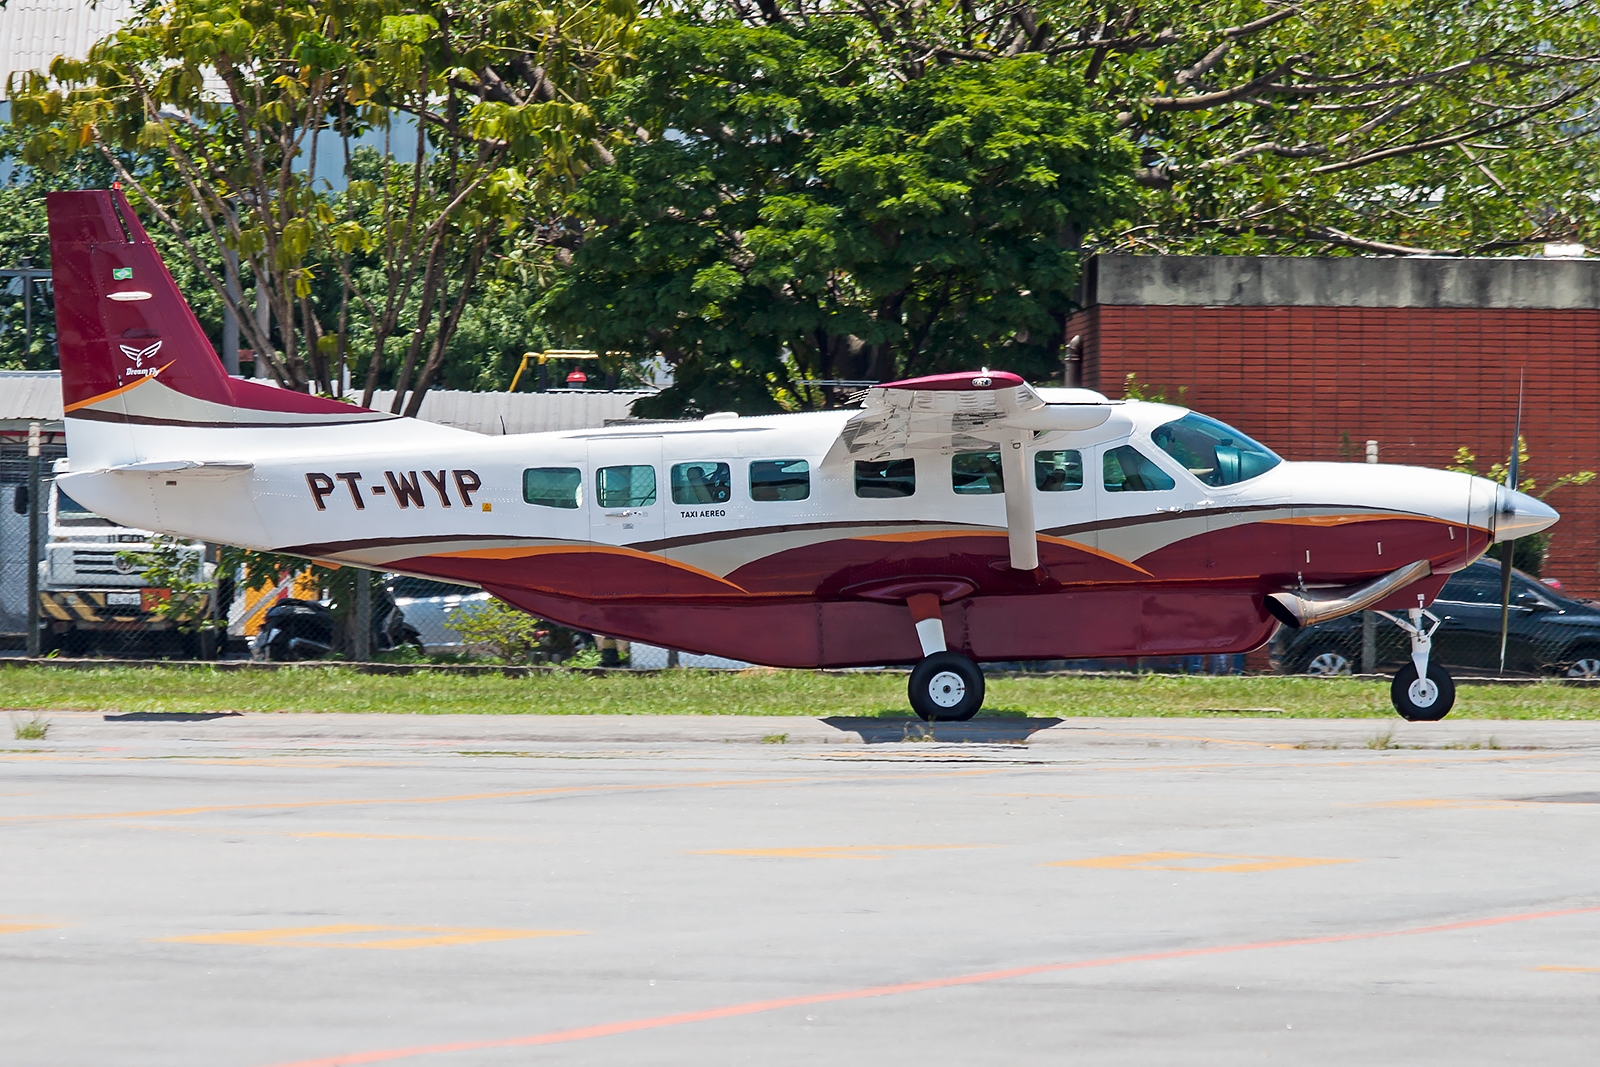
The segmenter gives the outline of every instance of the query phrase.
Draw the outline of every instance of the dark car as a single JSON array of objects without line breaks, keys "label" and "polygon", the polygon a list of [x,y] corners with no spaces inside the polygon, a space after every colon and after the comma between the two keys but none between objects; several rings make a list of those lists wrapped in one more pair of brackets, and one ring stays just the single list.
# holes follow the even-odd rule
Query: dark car
[{"label": "dark car", "polygon": [[[1513,571],[1505,667],[1508,672],[1562,674],[1573,677],[1600,677],[1600,606],[1566,598],[1523,572]],[[1497,673],[1500,660],[1500,566],[1497,560],[1480,560],[1450,577],[1430,609],[1442,622],[1433,636],[1432,661],[1444,666]],[[1346,674],[1361,660],[1362,616],[1358,613],[1291,633],[1281,656],[1288,672],[1321,675]],[[1398,627],[1380,618],[1376,623],[1377,653],[1379,664],[1403,664],[1409,657],[1409,640]]]}]

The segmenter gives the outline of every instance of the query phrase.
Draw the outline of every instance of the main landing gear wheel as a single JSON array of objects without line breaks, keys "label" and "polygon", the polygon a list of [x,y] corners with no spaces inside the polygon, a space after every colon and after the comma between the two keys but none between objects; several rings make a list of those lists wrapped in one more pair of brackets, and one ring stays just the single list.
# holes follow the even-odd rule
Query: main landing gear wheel
[{"label": "main landing gear wheel", "polygon": [[1407,721],[1437,721],[1443,719],[1452,708],[1455,697],[1455,686],[1450,676],[1436,664],[1429,663],[1426,678],[1419,678],[1415,665],[1408,663],[1395,675],[1391,685],[1391,700],[1398,713]]},{"label": "main landing gear wheel", "polygon": [[963,721],[971,719],[981,707],[985,692],[984,676],[977,663],[958,653],[943,650],[924,657],[911,672],[909,684],[909,699],[915,713],[924,721]]}]

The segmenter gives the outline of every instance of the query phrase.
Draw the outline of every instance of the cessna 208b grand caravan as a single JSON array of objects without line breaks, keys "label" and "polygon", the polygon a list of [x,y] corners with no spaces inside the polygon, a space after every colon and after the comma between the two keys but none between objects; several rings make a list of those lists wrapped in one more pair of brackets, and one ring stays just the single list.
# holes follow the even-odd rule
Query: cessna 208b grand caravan
[{"label": "cessna 208b grand caravan", "polygon": [[120,190],[50,194],[48,208],[69,454],[61,488],[95,511],[131,526],[339,563],[474,584],[522,609],[582,630],[789,668],[911,664],[910,704],[925,719],[968,719],[983,702],[982,661],[1239,653],[1261,646],[1280,624],[1299,626],[1364,609],[1382,610],[1411,634],[1413,657],[1391,687],[1397,709],[1410,719],[1440,719],[1454,701],[1451,679],[1428,657],[1435,618],[1425,610],[1447,577],[1501,542],[1548,527],[1558,515],[1536,500],[1481,478],[1409,467],[1286,462],[1242,433],[1193,411],[1154,402],[1113,401],[1089,390],[1037,388],[1003,371],[935,375],[871,388],[859,409],[505,436],[480,435],[229,377]]}]

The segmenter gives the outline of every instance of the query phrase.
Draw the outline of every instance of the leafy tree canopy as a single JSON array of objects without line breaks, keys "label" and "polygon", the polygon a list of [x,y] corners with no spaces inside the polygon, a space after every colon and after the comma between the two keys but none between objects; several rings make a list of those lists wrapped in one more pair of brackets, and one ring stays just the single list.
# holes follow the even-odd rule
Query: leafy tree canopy
[{"label": "leafy tree canopy", "polygon": [[639,413],[699,412],[733,406],[747,412],[821,405],[850,389],[812,383],[874,380],[994,362],[1048,376],[1058,358],[1083,236],[1131,208],[1135,151],[1108,116],[1085,106],[1082,76],[1033,56],[940,67],[911,80],[892,77],[871,60],[872,28],[861,20],[841,18],[765,27],[665,19],[648,26],[639,43],[638,73],[611,97],[608,121],[638,134],[581,184],[571,211],[588,221],[570,265],[548,292],[543,309],[560,326],[596,349],[662,352],[676,368],[678,384]]}]

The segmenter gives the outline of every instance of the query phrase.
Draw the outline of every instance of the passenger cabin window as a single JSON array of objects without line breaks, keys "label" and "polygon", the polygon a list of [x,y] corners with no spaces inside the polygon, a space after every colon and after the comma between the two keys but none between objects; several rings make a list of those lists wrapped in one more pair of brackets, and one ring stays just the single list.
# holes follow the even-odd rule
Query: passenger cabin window
[{"label": "passenger cabin window", "polygon": [[855,462],[855,496],[862,498],[900,498],[913,496],[915,492],[915,460],[909,458],[900,460],[877,462]]},{"label": "passenger cabin window", "polygon": [[729,464],[716,462],[695,462],[672,465],[670,474],[672,501],[677,504],[711,504],[728,502],[731,495],[731,470]]},{"label": "passenger cabin window", "polygon": [[525,501],[530,504],[574,510],[580,506],[582,474],[578,468],[558,467],[526,468],[523,477],[523,491]]},{"label": "passenger cabin window", "polygon": [[1210,486],[1230,485],[1259,476],[1282,462],[1276,454],[1238,431],[1216,420],[1193,412],[1159,427],[1151,433],[1152,442],[1175,459],[1199,480]]},{"label": "passenger cabin window", "polygon": [[1076,450],[1055,450],[1036,452],[1034,463],[1035,484],[1041,492],[1061,492],[1081,489],[1083,484],[1083,470],[1081,453]]},{"label": "passenger cabin window", "polygon": [[809,464],[804,459],[753,461],[749,467],[751,500],[762,502],[777,502],[806,500],[809,496],[810,485]]},{"label": "passenger cabin window", "polygon": [[599,468],[596,473],[596,494],[601,508],[629,508],[653,505],[656,501],[656,471],[652,465],[628,465]]},{"label": "passenger cabin window", "polygon": [[952,486],[955,493],[963,495],[984,495],[1003,494],[1004,484],[1000,452],[983,452],[959,453],[953,455],[951,460]]},{"label": "passenger cabin window", "polygon": [[1176,486],[1174,480],[1146,457],[1131,446],[1119,446],[1105,452],[1103,459],[1104,489],[1109,492],[1133,492],[1171,490]]}]

